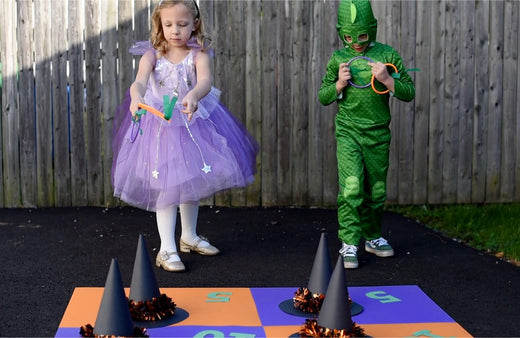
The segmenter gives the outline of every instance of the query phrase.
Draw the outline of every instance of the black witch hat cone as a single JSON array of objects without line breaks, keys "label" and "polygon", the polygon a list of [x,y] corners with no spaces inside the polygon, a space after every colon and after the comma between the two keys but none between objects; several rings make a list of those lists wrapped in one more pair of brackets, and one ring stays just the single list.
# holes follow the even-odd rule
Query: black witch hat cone
[{"label": "black witch hat cone", "polygon": [[112,259],[104,290],[93,333],[96,335],[109,336],[134,336],[134,325],[130,314],[122,280],[117,260]]},{"label": "black witch hat cone", "polygon": [[328,248],[328,243],[327,238],[325,233],[322,233],[320,239],[319,243],[314,260],[308,285],[308,289],[314,294],[326,294],[328,286],[332,272],[332,267],[331,260]]},{"label": "black witch hat cone", "polygon": [[327,292],[318,317],[317,322],[321,327],[338,330],[352,330],[353,325],[346,279],[342,256],[340,254],[330,280],[327,290]]},{"label": "black witch hat cone", "polygon": [[139,237],[133,271],[130,288],[129,299],[135,302],[150,301],[154,298],[159,298],[160,292],[156,278],[144,238],[141,233]]},{"label": "black witch hat cone", "polygon": [[279,304],[280,309],[289,314],[304,317],[308,317],[309,315],[318,313],[324,297],[327,290],[332,270],[327,238],[325,233],[322,233],[320,239],[318,247],[315,255],[308,286],[305,288],[299,288],[294,294],[293,298],[285,300]]}]

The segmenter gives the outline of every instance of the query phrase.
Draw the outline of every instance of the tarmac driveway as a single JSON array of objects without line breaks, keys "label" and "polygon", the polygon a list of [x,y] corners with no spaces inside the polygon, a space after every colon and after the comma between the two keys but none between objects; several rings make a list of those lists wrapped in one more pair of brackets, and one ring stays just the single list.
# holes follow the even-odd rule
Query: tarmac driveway
[{"label": "tarmac driveway", "polygon": [[[54,336],[75,287],[103,287],[112,258],[117,258],[125,286],[130,283],[139,234],[144,234],[150,255],[154,260],[159,243],[155,222],[155,214],[129,207],[112,209],[86,208],[0,209],[0,233],[2,240],[0,273],[1,279],[0,336]],[[467,331],[476,337],[520,337],[520,268],[440,235],[411,220],[396,214],[386,212],[383,221],[383,235],[390,241],[397,254],[391,258],[379,258],[359,250],[360,269],[346,271],[348,286],[403,285],[417,285]],[[201,207],[199,215],[199,233],[209,238],[222,252],[220,256],[210,257],[181,253],[181,258],[189,270],[184,273],[169,273],[156,268],[156,277],[160,287],[306,287],[321,233],[326,232],[333,261],[337,260],[340,244],[337,240],[336,211],[331,209],[293,208],[237,208]]]}]

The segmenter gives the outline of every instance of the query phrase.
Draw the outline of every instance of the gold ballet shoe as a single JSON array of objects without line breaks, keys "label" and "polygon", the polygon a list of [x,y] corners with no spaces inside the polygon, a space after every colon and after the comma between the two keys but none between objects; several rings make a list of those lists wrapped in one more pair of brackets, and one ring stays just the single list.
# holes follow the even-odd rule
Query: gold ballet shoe
[{"label": "gold ballet shoe", "polygon": [[165,270],[171,272],[182,272],[186,270],[185,266],[182,261],[173,259],[175,257],[179,257],[178,252],[172,252],[160,251],[156,258],[156,266],[161,267]]},{"label": "gold ballet shoe", "polygon": [[[213,256],[219,254],[220,252],[217,248],[211,245],[207,239],[203,237],[199,237],[197,241],[192,245],[190,245],[185,242],[181,239],[180,242],[180,251],[183,252],[189,253],[191,251],[204,255]],[[200,246],[200,243],[204,241],[205,241],[209,244],[205,246]]]}]

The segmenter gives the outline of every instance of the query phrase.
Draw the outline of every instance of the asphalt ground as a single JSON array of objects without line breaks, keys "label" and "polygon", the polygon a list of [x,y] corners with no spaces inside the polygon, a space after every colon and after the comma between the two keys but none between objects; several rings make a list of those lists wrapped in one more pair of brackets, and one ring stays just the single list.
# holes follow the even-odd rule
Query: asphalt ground
[{"label": "asphalt ground", "polygon": [[[154,259],[160,244],[155,222],[155,214],[129,207],[111,209],[87,208],[0,209],[1,262],[0,267],[0,336],[13,337],[54,336],[75,287],[104,287],[112,258],[117,258],[125,287],[130,284],[139,235],[144,236],[150,256]],[[383,219],[383,234],[395,248],[396,256],[389,258],[380,258],[359,249],[360,269],[346,271],[348,286],[417,285],[459,324],[475,337],[520,337],[520,268],[432,231],[415,221],[394,213],[385,212]],[[155,270],[159,287],[303,287],[307,285],[321,233],[326,232],[333,263],[337,259],[340,246],[337,236],[336,211],[332,209],[292,208],[238,208],[200,207],[198,233],[204,235],[223,252],[215,257],[179,253],[188,270],[183,273],[169,273],[157,268]]]}]

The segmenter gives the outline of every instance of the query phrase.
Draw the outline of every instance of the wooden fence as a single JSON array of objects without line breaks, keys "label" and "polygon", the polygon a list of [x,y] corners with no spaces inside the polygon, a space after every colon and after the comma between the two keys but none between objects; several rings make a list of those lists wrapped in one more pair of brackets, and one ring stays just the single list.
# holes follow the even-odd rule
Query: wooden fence
[{"label": "wooden fence", "polygon": [[[112,113],[134,78],[136,61],[127,51],[133,41],[146,39],[149,31],[149,13],[157,1],[137,0],[4,0],[0,11],[1,119],[0,207],[93,206],[115,206],[121,202],[113,198],[110,182]],[[520,202],[520,154],[519,43],[520,2],[513,0],[496,1],[468,0],[375,1],[372,6],[379,23],[378,40],[393,46],[402,54],[406,67],[421,69],[411,74],[416,84],[416,99],[410,103],[393,102],[391,158],[387,190],[389,203],[414,204]],[[335,105],[324,107],[318,103],[317,94],[328,58],[340,43],[335,29],[337,2],[333,1],[202,0],[198,2],[207,26],[213,28],[215,43],[215,85],[223,90],[222,100],[246,125],[261,145],[256,182],[246,189],[236,189],[205,200],[205,204],[241,206],[334,206],[337,192],[334,128]]]}]

